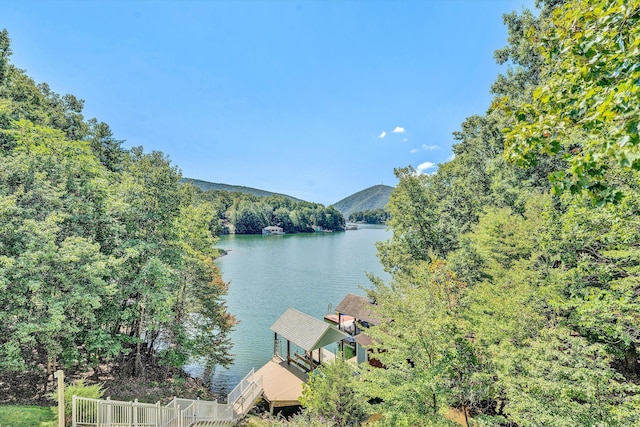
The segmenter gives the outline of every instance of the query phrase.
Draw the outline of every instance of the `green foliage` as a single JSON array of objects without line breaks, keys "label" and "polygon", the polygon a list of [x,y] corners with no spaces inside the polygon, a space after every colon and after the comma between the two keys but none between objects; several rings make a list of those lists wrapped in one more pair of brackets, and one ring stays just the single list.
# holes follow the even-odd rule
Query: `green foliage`
[{"label": "green foliage", "polygon": [[310,375],[307,383],[303,384],[302,394],[299,399],[307,414],[317,418],[326,420],[333,426],[342,427],[352,425],[359,425],[366,415],[366,399],[358,391],[355,367],[340,357],[319,367],[315,372]]},{"label": "green foliage", "polygon": [[615,205],[609,205],[599,209],[593,209],[589,199],[582,197],[569,200],[560,235],[566,269],[560,277],[568,297],[565,308],[569,310],[571,323],[579,332],[593,341],[605,344],[621,366],[621,371],[626,375],[634,376],[640,373],[637,354],[640,342],[635,331],[635,320],[640,314],[636,296],[638,291],[638,275],[640,271],[640,240],[638,218],[640,200],[633,189],[639,181],[638,173],[628,173],[626,179],[618,181],[617,188],[631,194]]},{"label": "green foliage", "polygon": [[11,309],[2,313],[6,334],[0,342],[0,354],[4,354],[2,369],[27,369],[32,348],[37,348],[48,361],[59,360],[65,364],[71,364],[78,357],[77,346],[92,344],[84,328],[96,320],[95,312],[114,291],[105,280],[107,269],[113,260],[100,251],[90,217],[98,219],[105,189],[100,170],[84,143],[65,141],[62,132],[33,125],[21,120],[14,127],[16,147],[12,156],[5,157],[0,173],[2,212],[0,267],[3,273],[2,289],[11,291],[1,293],[0,301]]},{"label": "green foliage", "polygon": [[57,427],[55,420],[55,412],[51,409],[53,408],[34,406],[0,405],[0,427]]},{"label": "green foliage", "polygon": [[428,259],[429,250],[442,250],[443,244],[443,235],[436,211],[437,201],[430,189],[434,179],[426,175],[420,175],[411,167],[394,170],[400,182],[391,194],[388,206],[390,217],[388,225],[393,231],[393,235],[390,241],[378,244],[379,256],[386,270],[391,270],[400,266],[408,265],[413,261],[423,261]]},{"label": "green foliage", "polygon": [[465,285],[456,279],[441,259],[414,265],[409,274],[404,273],[396,274],[391,286],[378,281],[372,293],[376,301],[375,309],[380,317],[390,320],[369,329],[367,333],[374,341],[372,348],[376,358],[385,368],[368,367],[363,376],[365,389],[369,395],[382,401],[375,410],[382,412],[386,418],[405,425],[419,419],[446,422],[442,415],[448,406],[461,406],[466,410],[481,403],[482,390],[490,387],[490,382],[481,375],[482,361],[474,352],[465,332],[468,327],[462,315],[462,301]]},{"label": "green foliage", "polygon": [[[599,425],[615,426],[620,425],[636,425],[640,419],[637,402],[633,402],[635,392],[633,387],[619,382],[620,377],[610,368],[609,357],[601,346],[589,343],[583,338],[573,335],[565,328],[551,328],[541,331],[540,335],[529,343],[509,348],[509,356],[501,361],[501,383],[508,401],[505,411],[509,418],[519,425],[536,425],[555,426],[578,425],[592,426]],[[620,418],[616,410],[628,405],[631,410]]]},{"label": "green foliage", "polygon": [[349,215],[349,222],[363,222],[367,224],[383,224],[387,222],[390,216],[388,212],[383,209],[374,209],[361,212],[355,212]]},{"label": "green foliage", "polygon": [[[101,399],[104,395],[104,391],[101,384],[95,384],[87,385],[84,380],[79,380],[72,384],[68,384],[64,386],[64,394],[65,416],[67,420],[71,419],[72,414],[73,396],[95,399]],[[56,402],[58,402],[58,390],[52,392],[49,397]]]},{"label": "green foliage", "polygon": [[545,59],[541,84],[536,88],[532,103],[519,103],[510,109],[518,121],[507,133],[507,157],[521,165],[535,163],[540,156],[562,155],[568,163],[567,169],[554,172],[551,177],[556,193],[568,190],[573,194],[586,190],[599,203],[619,200],[622,193],[605,182],[608,169],[619,167],[640,170],[640,90],[637,82],[640,76],[640,2],[636,0],[576,0],[567,2],[552,13],[550,24],[542,34],[533,32],[528,34]]}]

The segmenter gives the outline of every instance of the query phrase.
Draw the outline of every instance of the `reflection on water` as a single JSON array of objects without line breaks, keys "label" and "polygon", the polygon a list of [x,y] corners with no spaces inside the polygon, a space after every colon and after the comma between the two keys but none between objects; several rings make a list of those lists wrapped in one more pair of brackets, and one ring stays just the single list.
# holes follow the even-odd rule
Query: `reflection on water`
[{"label": "reflection on water", "polygon": [[[331,308],[336,306],[347,293],[364,294],[362,287],[370,287],[367,272],[383,278],[388,278],[376,256],[375,242],[386,240],[391,236],[384,226],[371,226],[361,225],[358,230],[336,233],[295,234],[279,236],[245,235],[221,236],[218,246],[229,251],[227,255],[217,260],[225,280],[230,282],[227,300],[228,309],[240,322],[231,335],[235,363],[228,368],[218,368],[213,375],[213,389],[225,393],[231,390],[250,369],[259,368],[269,360],[273,353],[273,334],[269,328],[288,308],[292,307],[321,319]],[[192,366],[190,372],[196,375],[202,375],[202,367]]]}]

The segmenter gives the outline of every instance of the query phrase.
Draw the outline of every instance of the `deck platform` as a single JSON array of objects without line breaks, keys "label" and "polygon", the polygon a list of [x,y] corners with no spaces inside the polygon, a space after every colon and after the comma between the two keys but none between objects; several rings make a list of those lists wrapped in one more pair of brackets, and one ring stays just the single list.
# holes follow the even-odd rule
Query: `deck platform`
[{"label": "deck platform", "polygon": [[271,412],[275,408],[289,406],[301,405],[298,399],[302,393],[302,385],[309,376],[294,366],[288,365],[287,362],[278,357],[274,357],[256,372],[256,376],[262,376],[264,390],[263,395],[265,399],[269,404]]}]

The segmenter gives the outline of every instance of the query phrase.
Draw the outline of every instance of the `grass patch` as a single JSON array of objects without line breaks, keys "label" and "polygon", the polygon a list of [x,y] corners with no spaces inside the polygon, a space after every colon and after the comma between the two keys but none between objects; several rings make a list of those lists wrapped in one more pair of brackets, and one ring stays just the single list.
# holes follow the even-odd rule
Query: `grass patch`
[{"label": "grass patch", "polygon": [[50,407],[32,406],[6,405],[0,405],[0,427],[38,427],[43,423],[48,423],[56,420],[54,412]]}]

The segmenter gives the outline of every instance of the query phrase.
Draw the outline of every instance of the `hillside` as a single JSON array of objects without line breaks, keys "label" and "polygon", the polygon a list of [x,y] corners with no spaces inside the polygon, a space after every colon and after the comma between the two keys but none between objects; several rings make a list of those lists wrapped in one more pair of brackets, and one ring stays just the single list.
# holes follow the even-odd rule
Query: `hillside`
[{"label": "hillside", "polygon": [[341,200],[332,205],[346,217],[347,219],[351,213],[384,208],[388,201],[393,187],[385,185],[377,185],[356,193]]},{"label": "hillside", "polygon": [[197,179],[187,178],[183,178],[182,182],[190,182],[203,190],[215,190],[231,192],[237,192],[249,194],[252,194],[259,197],[278,196],[283,196],[297,202],[304,201],[288,195],[266,191],[249,187],[240,186],[218,183],[214,183]]}]

